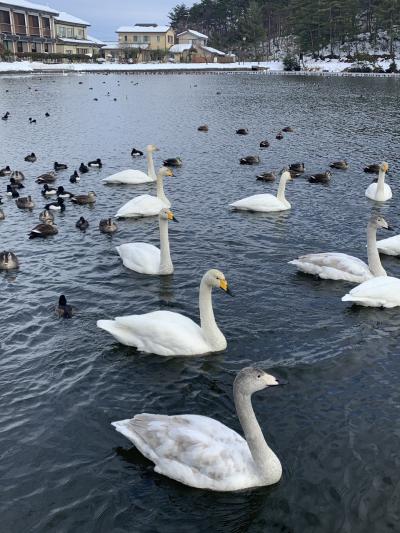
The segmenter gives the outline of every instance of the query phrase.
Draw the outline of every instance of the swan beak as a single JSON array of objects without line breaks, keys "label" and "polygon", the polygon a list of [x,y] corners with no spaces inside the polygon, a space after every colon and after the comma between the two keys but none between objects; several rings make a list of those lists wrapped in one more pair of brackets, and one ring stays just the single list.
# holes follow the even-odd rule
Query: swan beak
[{"label": "swan beak", "polygon": [[174,177],[174,174],[172,170],[168,169],[166,175],[166,176],[170,177]]},{"label": "swan beak", "polygon": [[175,221],[173,222],[178,222],[178,221],[175,217],[173,213],[170,210],[168,213],[168,220]]},{"label": "swan beak", "polygon": [[389,231],[394,231],[394,228],[392,226],[388,225],[387,228],[384,229],[387,229]]},{"label": "swan beak", "polygon": [[388,172],[389,168],[389,167],[388,163],[384,162],[382,165],[382,169],[384,172]]},{"label": "swan beak", "polygon": [[280,378],[281,379],[276,379],[277,383],[277,385],[281,385],[283,386],[288,384],[288,381]]},{"label": "swan beak", "polygon": [[220,280],[220,288],[226,292],[228,294],[233,297],[233,293],[232,292],[229,288],[228,286],[228,282],[225,280]]}]

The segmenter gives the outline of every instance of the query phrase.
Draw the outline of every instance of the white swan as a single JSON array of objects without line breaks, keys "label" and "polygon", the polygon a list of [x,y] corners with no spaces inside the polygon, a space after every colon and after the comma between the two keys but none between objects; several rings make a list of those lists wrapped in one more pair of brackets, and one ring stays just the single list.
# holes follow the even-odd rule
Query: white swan
[{"label": "white swan", "polygon": [[377,243],[377,247],[379,252],[387,255],[398,256],[400,255],[400,235],[395,235],[395,236],[380,240]]},{"label": "white swan", "polygon": [[377,277],[364,282],[354,288],[341,299],[345,302],[349,301],[362,306],[391,308],[400,306],[400,279],[383,275],[382,277]]},{"label": "white swan", "polygon": [[168,231],[168,220],[177,221],[172,212],[163,207],[159,214],[160,249],[150,244],[141,242],[133,243],[128,243],[120,245],[116,249],[122,260],[125,267],[140,273],[154,275],[167,275],[172,274],[174,270],[170,254]]},{"label": "white swan", "polygon": [[376,237],[377,228],[391,229],[383,217],[373,215],[368,224],[367,235],[368,265],[356,257],[341,253],[321,253],[304,255],[295,260],[290,261],[289,264],[293,264],[301,271],[310,274],[316,275],[323,279],[339,280],[343,280],[360,283],[374,277],[387,275],[381,263],[377,248]]},{"label": "white swan", "polygon": [[370,184],[365,192],[366,197],[376,201],[383,202],[392,198],[392,193],[391,189],[389,185],[385,183],[385,175],[389,168],[388,163],[382,162],[379,168],[379,172],[378,181]]},{"label": "white swan", "polygon": [[156,181],[156,175],[154,167],[153,156],[153,152],[158,151],[157,147],[153,145],[149,145],[146,147],[147,155],[147,174],[139,170],[128,169],[117,173],[103,179],[102,178],[102,182],[108,184],[139,184],[152,182]]},{"label": "white swan", "polygon": [[119,209],[115,216],[117,218],[133,218],[158,215],[162,208],[168,208],[172,205],[164,193],[163,182],[163,176],[173,176],[173,173],[170,168],[165,167],[161,167],[157,175],[157,196],[149,195],[147,194],[138,196],[132,199]]},{"label": "white swan", "polygon": [[212,287],[218,287],[230,294],[227,282],[223,273],[212,268],[203,276],[200,286],[199,302],[200,312],[200,326],[190,319],[181,314],[168,311],[157,311],[141,315],[134,315],[118,317],[114,320],[98,320],[97,326],[113,335],[116,340],[125,345],[136,347],[139,351],[166,356],[195,356],[224,350],[227,345],[226,339],[217,326],[214,316],[212,304]]},{"label": "white swan", "polygon": [[192,487],[217,491],[235,491],[277,483],[282,477],[282,467],[278,458],[266,442],[252,407],[251,397],[254,392],[285,383],[257,368],[248,367],[241,370],[235,379],[233,387],[235,406],[245,437],[244,438],[236,432],[213,418],[197,415],[178,415],[172,416],[142,413],[132,418],[111,423],[116,430],[128,438],[144,456],[154,463],[156,472]]},{"label": "white swan", "polygon": [[276,197],[271,194],[259,194],[244,198],[229,205],[237,210],[264,212],[272,212],[288,210],[291,208],[291,204],[285,199],[285,193],[286,183],[292,179],[290,174],[288,171],[284,171],[281,176]]}]

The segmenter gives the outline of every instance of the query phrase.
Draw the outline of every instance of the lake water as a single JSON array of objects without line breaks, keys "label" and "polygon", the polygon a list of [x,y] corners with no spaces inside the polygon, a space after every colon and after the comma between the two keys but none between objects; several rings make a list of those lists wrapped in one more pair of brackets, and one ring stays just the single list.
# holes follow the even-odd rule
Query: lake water
[{"label": "lake water", "polygon": [[[0,368],[0,428],[1,530],[6,533],[149,532],[378,533],[398,531],[400,515],[400,329],[400,310],[356,309],[340,301],[352,285],[297,274],[286,262],[307,251],[342,251],[366,259],[366,225],[372,210],[380,212],[399,231],[400,82],[392,79],[287,77],[244,74],[230,75],[84,75],[0,78],[0,113],[11,112],[9,121],[0,121],[0,164],[24,171],[26,189],[37,203],[32,213],[18,210],[13,201],[3,197],[6,220],[0,223],[2,249],[14,249],[21,261],[20,271],[1,275]],[[288,387],[258,392],[252,400],[266,438],[283,463],[283,479],[275,486],[238,493],[219,494],[189,488],[155,474],[151,465],[109,423],[144,411],[169,414],[194,413],[212,416],[240,432],[232,400],[232,382],[238,369],[253,363],[289,381]],[[197,320],[198,287],[202,274],[212,266],[224,271],[236,298],[214,293],[216,320],[229,341],[225,353],[195,358],[168,358],[139,354],[96,327],[96,319],[169,308]],[[98,232],[98,222],[135,195],[155,191],[154,186],[106,187],[99,180],[126,167],[145,169],[145,159],[131,160],[131,147],[143,148],[149,143],[157,144],[156,167],[164,158],[180,156],[184,163],[164,185],[180,223],[169,225],[175,274],[164,279],[137,274],[123,268],[114,246],[133,241],[159,242],[156,219],[119,221],[119,231],[111,238]],[[347,157],[351,168],[335,172],[329,186],[313,185],[300,177],[286,187],[293,210],[279,214],[231,213],[228,203],[252,194],[275,191],[277,185],[255,181],[259,170],[279,170],[287,164],[303,160],[310,171],[325,171],[330,161]],[[27,239],[45,203],[34,178],[51,168],[54,161],[69,163],[69,170],[60,174],[56,183],[73,192],[97,191],[97,202],[93,208],[68,204],[65,213],[57,216],[59,235],[46,241]],[[372,177],[362,172],[363,165],[388,160],[394,198],[378,208],[363,195]],[[84,175],[79,185],[70,185],[68,177],[79,164],[99,157],[104,161],[104,169]],[[53,308],[62,292],[79,311],[72,320],[59,320]],[[239,157],[258,153],[262,161],[258,167],[239,166]],[[384,257],[384,266],[393,276],[400,276],[399,259]],[[75,229],[75,221],[83,214],[91,224],[86,234]],[[274,134],[288,124],[296,130],[278,142]],[[38,157],[36,164],[25,163],[23,157],[34,150]],[[262,139],[270,139],[271,147],[262,151],[257,147]],[[248,127],[250,134],[243,137],[234,134],[238,127]],[[196,132],[202,123],[209,124],[209,133]],[[38,119],[36,125],[28,125],[28,116]],[[3,193],[9,178],[1,178]]]}]

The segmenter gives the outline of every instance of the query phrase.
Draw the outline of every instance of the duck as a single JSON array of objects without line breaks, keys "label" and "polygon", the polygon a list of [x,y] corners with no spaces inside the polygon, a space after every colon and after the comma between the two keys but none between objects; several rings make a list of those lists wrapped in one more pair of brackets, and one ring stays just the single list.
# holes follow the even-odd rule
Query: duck
[{"label": "duck", "polygon": [[5,218],[5,214],[4,212],[0,207],[0,220],[5,220],[6,216]]},{"label": "duck", "polygon": [[208,132],[209,130],[209,129],[208,125],[204,124],[205,125],[201,125],[196,129],[199,131],[204,132]]},{"label": "duck", "polygon": [[59,197],[58,197],[56,202],[54,202],[46,204],[45,209],[47,210],[58,211],[63,212],[65,209],[64,199]]},{"label": "duck", "polygon": [[276,136],[277,141],[278,140],[282,140],[284,137],[282,132],[278,132]]},{"label": "duck", "polygon": [[66,295],[61,295],[59,298],[58,304],[56,308],[56,314],[61,318],[69,319],[72,318],[74,310],[73,310],[72,306],[67,304],[67,300],[65,296]]},{"label": "duck", "polygon": [[81,229],[79,230],[84,231],[89,227],[89,223],[82,215],[76,223],[76,228]]},{"label": "duck", "polygon": [[390,226],[382,216],[373,215],[369,221],[367,229],[367,245],[368,265],[356,257],[341,253],[334,252],[310,254],[301,256],[297,259],[291,261],[288,263],[296,266],[298,270],[307,274],[315,275],[323,279],[348,281],[355,283],[361,283],[374,277],[379,277],[387,275],[380,260],[376,239],[377,229],[379,228],[391,230]]},{"label": "duck", "polygon": [[96,158],[98,159],[88,162],[88,167],[98,168],[102,168],[103,165],[101,160],[100,158]]},{"label": "duck", "polygon": [[260,159],[259,156],[247,156],[240,159],[240,164],[243,165],[251,165],[258,164],[260,163]]},{"label": "duck", "polygon": [[16,181],[14,182],[18,182],[19,183],[25,179],[25,178],[24,174],[20,171],[12,171],[10,176]]},{"label": "duck", "polygon": [[19,198],[19,192],[10,184],[8,184],[7,187],[6,195],[13,198]]},{"label": "duck", "polygon": [[54,162],[54,170],[56,171],[60,171],[68,169],[68,167],[67,165],[62,163]]},{"label": "duck", "polygon": [[166,176],[173,176],[173,173],[169,167],[161,167],[157,175],[157,196],[149,195],[147,194],[138,196],[129,201],[119,209],[115,216],[117,218],[135,218],[149,216],[154,216],[158,215],[161,209],[165,207],[170,207],[171,203],[165,195],[163,185],[163,178]]},{"label": "duck", "polygon": [[270,182],[275,181],[276,178],[273,172],[269,172],[267,171],[257,175],[256,179],[262,181]]},{"label": "duck", "polygon": [[71,197],[71,202],[80,205],[92,204],[96,202],[96,193],[92,191],[91,191],[87,193],[89,194],[84,195],[80,195],[74,196]]},{"label": "duck", "polygon": [[48,112],[46,112],[45,115],[45,117],[48,117],[46,118],[50,117],[50,113]]},{"label": "duck", "polygon": [[56,195],[57,191],[57,189],[53,187],[48,187],[50,186],[46,183],[45,183],[41,192],[42,195],[47,197]]},{"label": "duck", "polygon": [[127,169],[102,179],[102,182],[106,184],[129,184],[133,185],[145,183],[150,183],[156,181],[157,177],[155,172],[153,158],[153,153],[159,149],[154,145],[149,145],[146,147],[147,155],[147,174],[139,170]]},{"label": "duck", "polygon": [[80,164],[79,171],[81,174],[86,173],[90,172],[89,171],[89,169],[83,162]]},{"label": "duck", "polygon": [[18,208],[23,209],[32,209],[35,205],[30,195],[29,197],[22,197],[16,198],[16,204]]},{"label": "duck", "polygon": [[58,231],[57,227],[53,224],[53,221],[49,220],[49,221],[41,223],[37,225],[33,228],[29,234],[29,239],[40,238],[46,238],[49,236],[55,235],[59,232]]},{"label": "duck", "polygon": [[21,189],[25,188],[25,187],[22,182],[19,182],[14,179],[16,178],[11,177],[10,180],[10,184],[12,188],[20,190]]},{"label": "duck", "polygon": [[54,220],[54,215],[49,210],[45,209],[40,213],[39,218],[42,222],[53,222]]},{"label": "duck", "polygon": [[52,183],[57,180],[56,175],[52,170],[51,172],[50,172],[43,174],[36,178],[35,182],[41,184],[46,183]]},{"label": "duck", "polygon": [[323,173],[317,173],[310,176],[309,175],[308,181],[311,183],[327,183],[330,181],[332,174],[330,171],[327,171]]},{"label": "duck", "polygon": [[247,135],[249,132],[247,128],[240,128],[236,130],[236,134],[241,135]]},{"label": "duck", "polygon": [[375,163],[373,164],[368,165],[363,169],[365,173],[373,173],[378,174],[380,170],[380,166],[382,165],[378,164]]},{"label": "duck", "polygon": [[389,167],[387,162],[381,162],[379,169],[379,174],[377,183],[371,183],[367,188],[365,192],[365,196],[375,201],[382,202],[386,201],[392,198],[392,192],[390,187],[385,181],[385,176]]},{"label": "duck", "polygon": [[132,148],[131,152],[131,156],[134,157],[140,157],[144,155],[145,154],[141,151],[135,148]]},{"label": "duck", "polygon": [[163,208],[159,214],[160,249],[150,244],[141,242],[137,243],[131,243],[123,244],[117,247],[117,251],[120,256],[125,267],[143,274],[158,275],[168,275],[172,274],[174,270],[170,254],[169,240],[168,235],[168,220],[177,221],[173,213],[167,208]]},{"label": "duck", "polygon": [[27,155],[24,159],[26,162],[36,162],[37,158],[35,154],[35,153],[31,152],[33,153]]},{"label": "duck", "polygon": [[352,302],[353,304],[368,307],[375,307],[392,308],[400,306],[400,279],[389,276],[379,276],[365,281],[354,288],[348,293],[342,297],[342,302]]},{"label": "duck", "polygon": [[282,127],[282,132],[286,132],[286,133],[290,132],[294,132],[294,129],[292,127],[288,126],[283,128]]},{"label": "duck", "polygon": [[164,160],[163,162],[163,166],[172,167],[181,167],[183,163],[181,159],[182,158],[177,157],[175,158],[169,158]]},{"label": "duck", "polygon": [[289,171],[292,171],[296,173],[304,173],[305,171],[305,164],[302,162],[295,162],[297,163],[290,164],[289,167]]},{"label": "duck", "polygon": [[264,141],[261,141],[259,145],[261,149],[262,148],[266,148],[270,146],[270,143],[266,140],[262,140]]},{"label": "duck", "polygon": [[71,175],[69,179],[70,183],[76,183],[80,181],[80,177],[77,171],[75,170],[73,174]]},{"label": "duck", "polygon": [[288,171],[284,171],[281,175],[278,187],[277,195],[275,196],[271,194],[259,194],[244,198],[229,205],[235,210],[238,210],[256,212],[272,212],[283,211],[291,209],[291,204],[286,199],[285,195],[286,183],[293,179]]},{"label": "duck", "polygon": [[65,198],[70,198],[74,196],[73,193],[66,191],[65,190],[63,186],[59,186],[57,189],[56,193],[58,197]]},{"label": "duck", "polygon": [[118,228],[117,224],[110,218],[107,219],[102,219],[99,224],[99,229],[101,233],[111,234],[116,232]]},{"label": "duck", "polygon": [[335,161],[329,164],[330,167],[335,169],[339,169],[343,170],[348,169],[348,162],[345,160],[338,160],[340,161]]},{"label": "duck", "polygon": [[0,270],[14,270],[19,268],[19,261],[17,257],[13,252],[9,251],[2,251],[4,252],[0,252]]},{"label": "duck", "polygon": [[2,177],[6,176],[11,175],[12,172],[10,166],[7,165],[7,166],[1,169],[0,170],[0,176]]},{"label": "duck", "polygon": [[36,124],[37,121],[35,121],[37,120],[30,117],[29,119],[29,123],[32,124]]},{"label": "duck", "polygon": [[133,315],[118,317],[113,320],[97,320],[97,327],[106,331],[122,344],[135,347],[142,352],[156,354],[162,356],[197,356],[225,350],[227,346],[227,342],[223,334],[219,329],[214,317],[211,292],[214,287],[219,288],[228,294],[232,295],[225,277],[221,270],[211,269],[205,273],[201,281],[199,295],[200,319],[200,326],[189,318],[181,314],[169,311],[157,311],[139,315]]},{"label": "duck", "polygon": [[10,115],[10,114],[11,113],[7,112],[2,116],[2,120],[7,121]]},{"label": "duck", "polygon": [[154,463],[156,472],[183,484],[194,488],[222,492],[236,491],[277,484],[282,477],[282,466],[280,460],[266,442],[253,409],[251,398],[254,393],[271,387],[286,385],[285,381],[265,372],[257,367],[245,367],[237,375],[233,384],[233,395],[236,411],[244,434],[244,438],[235,431],[212,417],[188,414],[170,416],[145,413],[138,414],[133,418],[112,422],[112,426],[134,444],[143,456]]}]

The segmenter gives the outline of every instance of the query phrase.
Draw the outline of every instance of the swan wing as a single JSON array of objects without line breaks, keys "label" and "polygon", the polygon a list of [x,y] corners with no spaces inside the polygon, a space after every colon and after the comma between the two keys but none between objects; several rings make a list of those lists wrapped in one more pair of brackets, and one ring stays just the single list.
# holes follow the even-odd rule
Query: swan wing
[{"label": "swan wing", "polygon": [[129,201],[123,206],[119,209],[115,216],[116,218],[130,217],[151,216],[155,216],[159,214],[160,210],[167,206],[164,202],[157,197],[152,195],[145,194],[136,197]]},{"label": "swan wing", "polygon": [[103,183],[130,184],[138,184],[150,182],[155,181],[150,176],[139,170],[128,169],[119,172],[107,177],[102,179]]},{"label": "swan wing", "polygon": [[383,239],[377,242],[378,251],[388,255],[393,255],[395,256],[400,255],[400,235],[398,235],[385,239]]},{"label": "swan wing", "polygon": [[180,355],[185,356],[208,354],[211,350],[204,337],[201,328],[192,320],[181,314],[168,311],[156,311],[147,314],[118,317],[113,320],[101,320],[97,322],[98,327],[104,329],[114,336],[118,341],[129,346],[134,346],[140,351],[166,356]]},{"label": "swan wing", "polygon": [[400,305],[400,279],[387,276],[379,276],[364,282],[353,289],[341,299],[344,301],[350,301],[365,306],[390,308],[395,307]]},{"label": "swan wing", "polygon": [[384,201],[388,200],[392,198],[392,192],[390,186],[386,183],[384,183],[384,189],[382,197],[378,199],[376,196],[377,194],[377,188],[378,184],[375,182],[370,184],[367,188],[365,192],[366,197],[376,201]]},{"label": "swan wing", "polygon": [[139,242],[137,243],[128,243],[120,245],[116,249],[122,260],[125,267],[140,273],[156,275],[160,273],[160,266],[161,256],[160,249],[153,245],[146,243]]},{"label": "swan wing", "polygon": [[286,210],[290,207],[285,206],[277,197],[271,194],[259,194],[247,197],[230,204],[230,206],[237,210],[256,211],[265,212]]},{"label": "swan wing", "polygon": [[356,257],[341,253],[331,253],[318,253],[301,256],[296,260],[290,261],[289,264],[293,264],[301,271],[307,273],[316,275],[323,279],[344,280],[351,281],[359,283],[373,277],[369,269],[368,265]]},{"label": "swan wing", "polygon": [[246,441],[236,432],[214,419],[198,415],[185,415],[171,416],[142,413],[131,419],[113,422],[113,426],[126,437],[140,450],[143,455],[155,463],[155,471],[190,486],[199,488],[224,491],[229,490],[238,490],[261,483],[256,474],[253,460]]}]

